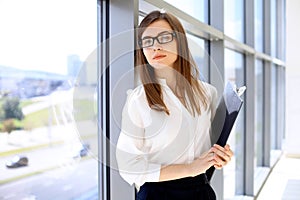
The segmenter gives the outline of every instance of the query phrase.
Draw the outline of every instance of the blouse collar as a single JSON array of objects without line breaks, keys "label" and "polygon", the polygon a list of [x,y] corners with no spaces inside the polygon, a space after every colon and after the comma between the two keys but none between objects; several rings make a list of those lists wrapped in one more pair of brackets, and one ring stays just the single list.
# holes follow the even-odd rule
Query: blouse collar
[{"label": "blouse collar", "polygon": [[160,78],[156,78],[158,83],[162,85],[167,85],[167,83],[166,79]]}]

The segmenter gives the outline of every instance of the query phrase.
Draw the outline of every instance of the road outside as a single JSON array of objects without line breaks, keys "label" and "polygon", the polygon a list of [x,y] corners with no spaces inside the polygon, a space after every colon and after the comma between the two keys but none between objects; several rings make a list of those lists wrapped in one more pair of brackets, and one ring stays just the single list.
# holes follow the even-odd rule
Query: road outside
[{"label": "road outside", "polygon": [[[51,199],[97,199],[98,177],[97,171],[98,167],[97,156],[97,133],[95,132],[97,125],[94,119],[90,119],[90,113],[85,114],[85,118],[75,123],[73,111],[72,91],[57,91],[48,96],[40,98],[38,102],[24,108],[22,112],[26,115],[45,109],[49,110],[51,114],[50,119],[56,120],[55,124],[51,123],[31,130],[16,130],[9,134],[5,133],[0,133],[0,200],[12,200]],[[28,166],[12,169],[7,168],[5,165],[8,160],[12,159],[15,155],[23,155],[28,157],[29,161]],[[74,157],[78,152],[78,146],[85,143],[89,144],[90,149],[87,156],[81,157]],[[82,100],[80,103],[87,101],[81,95]],[[85,131],[78,132],[78,127]],[[83,107],[88,104],[84,102]]]},{"label": "road outside", "polygon": [[66,166],[60,166],[59,168],[43,172],[43,173],[28,177],[0,186],[0,199],[5,200],[19,200],[24,199],[29,200],[33,199],[54,200],[52,199],[58,200],[75,199],[79,200],[84,199],[97,199],[98,196],[97,191],[98,176],[97,173],[97,163],[94,159],[89,159],[83,161],[79,163]]}]

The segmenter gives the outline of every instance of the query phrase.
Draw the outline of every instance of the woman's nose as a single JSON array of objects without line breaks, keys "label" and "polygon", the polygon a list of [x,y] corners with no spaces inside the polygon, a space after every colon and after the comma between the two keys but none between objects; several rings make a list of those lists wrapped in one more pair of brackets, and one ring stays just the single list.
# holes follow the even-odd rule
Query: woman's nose
[{"label": "woman's nose", "polygon": [[158,50],[162,50],[162,48],[161,44],[158,44],[160,43],[156,40],[155,39],[152,47],[154,51]]},{"label": "woman's nose", "polygon": [[152,48],[154,51],[157,50],[162,50],[162,48],[161,44],[158,44],[160,43],[156,40],[158,39],[154,39]]},{"label": "woman's nose", "polygon": [[159,51],[163,49],[160,47],[156,47],[158,48],[153,48],[154,51]]}]

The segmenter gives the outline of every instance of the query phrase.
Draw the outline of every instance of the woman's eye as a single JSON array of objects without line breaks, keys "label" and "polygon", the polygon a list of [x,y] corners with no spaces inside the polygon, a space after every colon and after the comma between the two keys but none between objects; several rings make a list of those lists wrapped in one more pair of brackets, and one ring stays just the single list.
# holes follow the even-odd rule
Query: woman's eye
[{"label": "woman's eye", "polygon": [[159,37],[159,41],[162,43],[170,42],[172,39],[172,38],[169,34],[167,35],[163,35]]},{"label": "woman's eye", "polygon": [[152,44],[152,39],[143,39],[143,46],[148,46]]}]

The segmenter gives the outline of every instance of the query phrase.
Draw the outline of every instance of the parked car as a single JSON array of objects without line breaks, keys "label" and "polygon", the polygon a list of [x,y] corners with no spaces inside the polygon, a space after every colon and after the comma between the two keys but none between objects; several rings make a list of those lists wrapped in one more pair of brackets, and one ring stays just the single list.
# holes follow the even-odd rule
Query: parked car
[{"label": "parked car", "polygon": [[9,159],[6,163],[6,167],[9,168],[16,168],[26,166],[28,166],[28,158],[25,156],[19,155],[14,156],[10,161]]},{"label": "parked car", "polygon": [[88,155],[88,152],[90,148],[90,145],[86,143],[82,144],[80,144],[75,150],[74,155],[73,153],[73,158],[83,157]]}]

